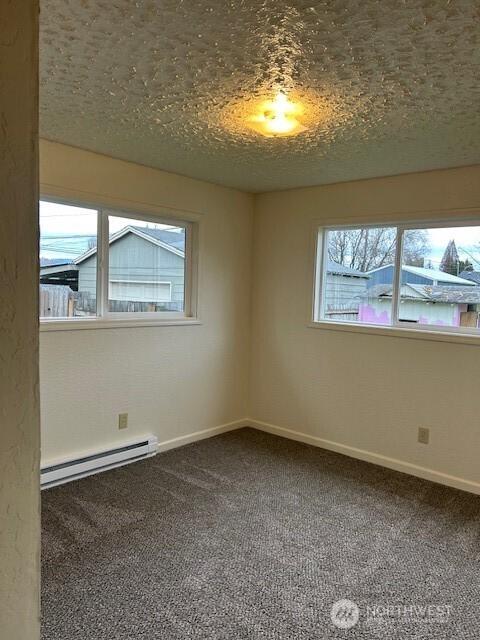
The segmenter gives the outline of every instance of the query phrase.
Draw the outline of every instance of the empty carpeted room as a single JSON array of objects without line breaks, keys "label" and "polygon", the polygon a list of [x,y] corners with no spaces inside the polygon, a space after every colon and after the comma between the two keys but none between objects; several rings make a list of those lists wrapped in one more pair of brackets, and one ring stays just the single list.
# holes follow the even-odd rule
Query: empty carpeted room
[{"label": "empty carpeted room", "polygon": [[0,3],[0,572],[0,640],[477,640],[480,632],[480,6],[476,0],[5,0]]}]

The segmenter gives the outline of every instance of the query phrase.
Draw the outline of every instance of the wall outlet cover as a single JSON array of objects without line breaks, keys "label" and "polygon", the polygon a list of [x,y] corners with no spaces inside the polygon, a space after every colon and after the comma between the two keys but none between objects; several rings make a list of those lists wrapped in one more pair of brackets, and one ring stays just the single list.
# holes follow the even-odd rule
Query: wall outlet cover
[{"label": "wall outlet cover", "polygon": [[429,428],[425,428],[421,427],[418,430],[418,442],[424,444],[428,444],[429,442],[429,432],[430,432]]}]

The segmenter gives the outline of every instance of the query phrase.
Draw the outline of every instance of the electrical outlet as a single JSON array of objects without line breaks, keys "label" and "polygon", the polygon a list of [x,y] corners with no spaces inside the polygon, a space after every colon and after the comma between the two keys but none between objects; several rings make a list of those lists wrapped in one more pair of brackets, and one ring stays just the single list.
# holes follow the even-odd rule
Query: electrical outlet
[{"label": "electrical outlet", "polygon": [[424,444],[428,444],[429,442],[429,428],[419,427],[418,430],[418,442]]},{"label": "electrical outlet", "polygon": [[121,429],[126,429],[128,426],[128,413],[123,413],[118,415],[118,428]]}]

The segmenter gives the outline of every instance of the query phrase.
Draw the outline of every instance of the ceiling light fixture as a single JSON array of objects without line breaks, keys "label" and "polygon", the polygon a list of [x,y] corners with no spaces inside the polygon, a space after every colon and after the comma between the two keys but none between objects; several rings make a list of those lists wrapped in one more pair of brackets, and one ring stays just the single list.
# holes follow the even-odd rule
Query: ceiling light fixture
[{"label": "ceiling light fixture", "polygon": [[284,93],[278,93],[274,100],[266,101],[261,104],[259,109],[259,113],[248,118],[247,122],[249,127],[259,133],[267,137],[283,137],[296,135],[306,129],[298,119],[302,114],[303,110],[302,106],[298,103],[291,102]]}]

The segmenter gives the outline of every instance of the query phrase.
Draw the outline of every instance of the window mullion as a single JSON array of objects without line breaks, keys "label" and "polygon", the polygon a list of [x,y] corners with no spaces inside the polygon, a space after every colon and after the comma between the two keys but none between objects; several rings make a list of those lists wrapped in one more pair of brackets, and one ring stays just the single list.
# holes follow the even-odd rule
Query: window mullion
[{"label": "window mullion", "polygon": [[[327,280],[328,262],[328,245],[327,240],[328,232],[324,229],[322,229],[321,236],[321,255],[317,257],[317,267],[320,277],[319,288],[317,285],[317,293],[319,304],[317,311],[318,314],[316,319],[320,319],[325,317],[325,300]],[[317,234],[317,247],[318,245],[318,236]]]},{"label": "window mullion", "polygon": [[400,227],[396,227],[395,259],[393,285],[392,288],[392,326],[399,326],[399,311],[401,287],[402,261],[403,243],[404,230]]},{"label": "window mullion", "polygon": [[192,266],[191,262],[192,250],[192,229],[191,225],[185,225],[185,245],[184,256],[185,254],[184,263],[184,313],[187,317],[191,316],[193,311],[192,306]]},{"label": "window mullion", "polygon": [[99,213],[98,238],[97,259],[97,316],[104,317],[108,315],[108,277],[109,257],[108,253],[109,249],[109,224],[107,212],[101,210]]}]

